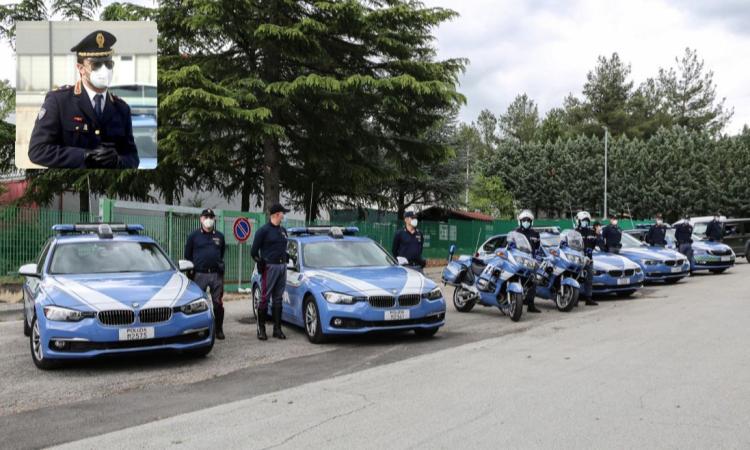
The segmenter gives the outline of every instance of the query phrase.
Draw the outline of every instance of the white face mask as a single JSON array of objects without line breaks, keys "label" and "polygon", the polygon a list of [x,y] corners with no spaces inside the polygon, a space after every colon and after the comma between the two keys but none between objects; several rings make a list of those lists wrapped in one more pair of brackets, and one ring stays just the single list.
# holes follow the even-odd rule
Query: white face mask
[{"label": "white face mask", "polygon": [[664,222],[660,219],[657,219],[656,222],[657,225],[662,225],[663,223]]},{"label": "white face mask", "polygon": [[108,88],[112,80],[113,74],[112,69],[108,69],[106,66],[102,65],[99,69],[90,73],[89,78],[90,81],[93,86],[98,89],[104,89]]},{"label": "white face mask", "polygon": [[207,229],[213,229],[215,223],[214,219],[210,218],[207,218],[203,220],[203,226]]},{"label": "white face mask", "polygon": [[614,227],[615,226],[618,224],[618,221],[616,220],[612,220],[611,223]]},{"label": "white face mask", "polygon": [[410,223],[413,227],[417,227],[418,223],[418,221],[415,217],[415,219],[411,219]]}]

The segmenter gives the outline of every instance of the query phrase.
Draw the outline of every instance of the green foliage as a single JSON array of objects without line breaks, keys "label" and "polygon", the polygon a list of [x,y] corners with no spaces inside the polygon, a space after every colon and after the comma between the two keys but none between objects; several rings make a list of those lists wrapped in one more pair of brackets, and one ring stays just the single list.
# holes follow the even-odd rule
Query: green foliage
[{"label": "green foliage", "polygon": [[512,197],[504,187],[501,176],[486,176],[479,174],[474,179],[469,194],[469,210],[473,211],[477,210],[498,219],[512,219],[515,211]]},{"label": "green foliage", "polygon": [[517,96],[514,100],[508,107],[505,113],[500,116],[498,121],[499,129],[503,138],[512,140],[518,142],[528,142],[536,139],[540,122],[538,109],[534,101],[527,96],[528,95],[524,93]]},{"label": "green foliage", "polygon": [[100,20],[109,21],[132,21],[157,20],[157,10],[155,9],[142,6],[126,2],[114,2],[107,5],[103,10],[100,16]]},{"label": "green foliage", "polygon": [[58,14],[68,20],[76,20],[80,21],[89,20],[94,20],[96,11],[101,7],[101,0],[52,0],[52,10],[54,14]]}]

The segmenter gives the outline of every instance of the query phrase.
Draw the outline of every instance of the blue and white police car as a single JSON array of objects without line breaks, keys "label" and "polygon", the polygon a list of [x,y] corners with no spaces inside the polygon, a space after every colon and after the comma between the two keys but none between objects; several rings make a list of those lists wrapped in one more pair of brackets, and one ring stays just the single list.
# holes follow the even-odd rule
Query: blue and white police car
[{"label": "blue and white police car", "polygon": [[31,356],[35,365],[42,369],[54,368],[63,360],[84,359],[109,354],[161,350],[175,350],[199,356],[208,355],[214,344],[213,315],[211,303],[203,292],[181,272],[192,270],[192,262],[181,260],[177,268],[156,242],[140,233],[143,229],[142,225],[87,224],[83,225],[54,225],[55,235],[48,240],[35,263],[27,264],[19,268],[19,274],[27,278],[23,286],[24,310],[24,332],[30,339]]},{"label": "blue and white police car", "polygon": [[675,283],[684,278],[690,275],[690,263],[686,256],[672,249],[656,246],[651,246],[640,241],[628,233],[622,233],[621,247],[619,254],[638,264],[643,271],[645,276],[645,281],[649,282],[662,281],[668,284]]},{"label": "blue and white police car", "polygon": [[642,287],[645,279],[644,273],[640,266],[626,257],[617,254],[595,250],[593,253],[593,263],[592,294],[598,295],[613,294],[619,297],[627,297],[633,294]]},{"label": "blue and white police car", "polygon": [[[433,336],[445,322],[446,304],[440,289],[436,284],[417,271],[400,265],[377,243],[369,238],[357,236],[358,228],[319,227],[289,228],[287,282],[283,300],[282,319],[286,322],[302,327],[311,343],[319,343],[334,335],[348,335],[389,330],[412,330],[419,336]],[[261,278],[255,270],[252,277],[253,309],[257,308],[261,293]]]}]

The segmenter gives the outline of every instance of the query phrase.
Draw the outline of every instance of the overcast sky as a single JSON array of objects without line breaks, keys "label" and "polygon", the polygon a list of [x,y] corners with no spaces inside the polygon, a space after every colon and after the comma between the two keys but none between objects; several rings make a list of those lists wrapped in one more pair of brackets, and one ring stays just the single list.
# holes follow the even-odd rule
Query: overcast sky
[{"label": "overcast sky", "polygon": [[[428,6],[441,6],[456,10],[462,16],[436,29],[439,57],[467,57],[470,63],[461,81],[461,90],[469,100],[460,117],[466,121],[473,121],[483,108],[500,114],[517,94],[525,92],[539,104],[542,113],[559,104],[569,92],[579,95],[587,73],[595,66],[597,56],[618,52],[623,60],[632,64],[632,78],[637,84],[650,76],[655,76],[659,67],[673,66],[675,57],[683,54],[685,47],[695,48],[714,74],[719,97],[726,97],[726,105],[734,108],[735,113],[727,131],[733,134],[750,122],[750,83],[747,78],[750,64],[750,7],[747,0],[638,0],[618,1],[596,0],[424,0]],[[0,79],[15,80],[15,64],[9,48],[0,49]],[[151,0],[137,0],[142,4],[152,4]]]}]

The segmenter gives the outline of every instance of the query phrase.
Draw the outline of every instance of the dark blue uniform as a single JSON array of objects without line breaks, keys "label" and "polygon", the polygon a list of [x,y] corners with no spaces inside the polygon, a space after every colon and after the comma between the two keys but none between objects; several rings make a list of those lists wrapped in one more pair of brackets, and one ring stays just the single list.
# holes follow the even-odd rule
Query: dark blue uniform
[{"label": "dark blue uniform", "polygon": [[692,237],[693,231],[693,227],[688,221],[684,221],[675,225],[675,237],[677,244],[677,250],[686,256],[689,262],[692,264],[693,251],[692,246],[693,241]]},{"label": "dark blue uniform", "polygon": [[721,242],[723,237],[721,221],[713,220],[707,225],[706,231],[706,235],[710,241],[714,241]]},{"label": "dark blue uniform", "polygon": [[258,311],[266,311],[270,300],[274,314],[281,315],[283,296],[286,284],[286,266],[288,258],[287,250],[288,236],[285,228],[268,222],[257,231],[251,249],[251,255],[258,265],[258,271],[261,275],[261,296],[258,306]]},{"label": "dark blue uniform", "polygon": [[[532,253],[534,257],[542,256],[540,255],[541,248],[541,243],[540,234],[531,228],[518,227],[515,231],[519,232],[525,236],[529,242],[532,248]],[[530,311],[537,311],[534,304],[534,301],[536,293],[536,278],[534,277],[531,283],[530,282],[528,288],[524,302],[528,305],[527,309]]]},{"label": "dark blue uniform", "polygon": [[603,251],[608,252],[618,253],[621,247],[621,239],[622,233],[618,226],[609,224],[602,229]]},{"label": "dark blue uniform", "polygon": [[585,256],[589,258],[589,263],[585,266],[583,276],[585,282],[582,290],[582,294],[585,299],[590,301],[592,296],[593,272],[593,252],[600,241],[599,237],[593,229],[589,227],[584,228],[580,226],[575,229],[581,234],[583,239]]},{"label": "dark blue uniform", "polygon": [[65,86],[47,93],[33,129],[29,145],[29,158],[34,163],[52,168],[87,168],[84,159],[85,151],[97,148],[103,143],[113,143],[118,155],[117,168],[138,168],[139,159],[132,131],[132,125],[130,107],[121,99],[108,92],[100,120],[96,115],[89,96],[79,81],[75,86]]},{"label": "dark blue uniform", "polygon": [[202,291],[210,290],[214,313],[216,331],[223,333],[223,320],[224,316],[223,297],[223,288],[225,242],[224,235],[220,232],[213,230],[209,232],[200,228],[189,235],[186,242],[184,253],[185,259],[193,262],[195,274],[193,281],[199,286]]},{"label": "dark blue uniform", "polygon": [[410,265],[419,267],[423,267],[427,264],[422,257],[423,245],[423,234],[419,229],[415,229],[415,233],[411,233],[405,228],[396,232],[393,240],[392,253],[393,257],[402,257],[407,259]]},{"label": "dark blue uniform", "polygon": [[664,247],[667,245],[666,238],[666,231],[667,229],[665,225],[652,225],[649,229],[645,237],[645,242],[652,246]]}]

